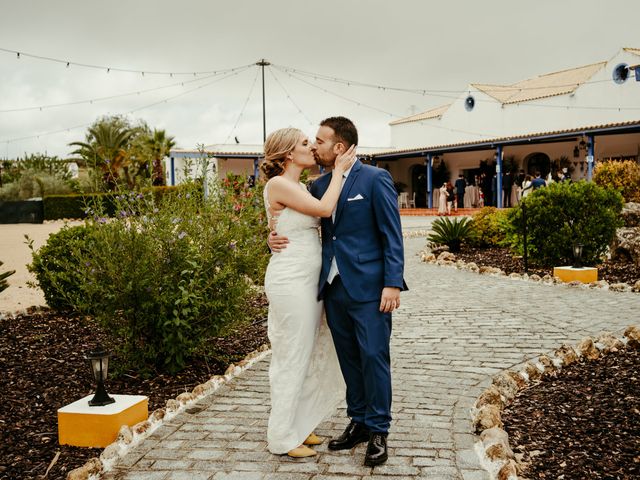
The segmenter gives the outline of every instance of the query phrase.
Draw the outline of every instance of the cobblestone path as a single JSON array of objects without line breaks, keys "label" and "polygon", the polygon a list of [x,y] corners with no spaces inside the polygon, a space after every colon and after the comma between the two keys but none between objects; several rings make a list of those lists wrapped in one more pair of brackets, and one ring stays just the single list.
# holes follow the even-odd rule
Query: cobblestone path
[{"label": "cobblestone path", "polygon": [[[326,444],[317,448],[319,456],[299,461],[269,454],[266,448],[265,433],[269,408],[267,369],[269,356],[193,408],[173,418],[127,454],[104,479],[220,480],[227,479],[267,480],[390,479],[417,478],[471,480],[487,479],[488,475],[482,470],[474,452],[469,409],[481,391],[490,384],[492,375],[556,348],[564,341],[574,342],[607,329],[619,333],[624,327],[637,321],[640,308],[640,295],[554,286],[487,276],[421,263],[416,254],[423,246],[424,238],[406,239],[406,278],[411,290],[403,294],[403,307],[395,314],[392,347],[394,392],[392,429],[389,438],[390,458],[386,465],[374,468],[363,467],[365,444],[344,452],[327,452]],[[346,424],[345,412],[341,409],[317,430],[318,435],[329,437],[340,434]]]}]

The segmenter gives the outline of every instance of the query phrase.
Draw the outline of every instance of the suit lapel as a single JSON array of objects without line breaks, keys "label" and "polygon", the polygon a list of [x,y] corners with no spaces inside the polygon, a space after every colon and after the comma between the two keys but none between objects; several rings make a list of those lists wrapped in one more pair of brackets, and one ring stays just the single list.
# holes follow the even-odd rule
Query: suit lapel
[{"label": "suit lapel", "polygon": [[340,218],[350,191],[357,177],[362,166],[362,163],[358,160],[356,160],[343,186],[337,205],[335,219],[333,223],[336,226]]}]

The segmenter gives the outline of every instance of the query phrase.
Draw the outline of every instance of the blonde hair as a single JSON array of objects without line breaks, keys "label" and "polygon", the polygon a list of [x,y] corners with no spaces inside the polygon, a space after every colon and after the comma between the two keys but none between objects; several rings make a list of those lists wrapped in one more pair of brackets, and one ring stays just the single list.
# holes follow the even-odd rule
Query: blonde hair
[{"label": "blonde hair", "polygon": [[291,153],[303,134],[302,131],[296,128],[283,128],[270,133],[265,142],[264,147],[264,161],[261,166],[261,169],[268,180],[283,173],[287,154]]}]

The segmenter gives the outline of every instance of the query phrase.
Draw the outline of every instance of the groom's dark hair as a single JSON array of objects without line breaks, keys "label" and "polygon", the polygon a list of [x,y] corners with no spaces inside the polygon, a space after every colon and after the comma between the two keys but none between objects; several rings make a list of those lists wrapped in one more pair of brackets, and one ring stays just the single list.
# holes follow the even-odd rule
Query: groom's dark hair
[{"label": "groom's dark hair", "polygon": [[356,127],[352,121],[342,116],[337,116],[335,117],[330,117],[320,122],[320,126],[325,126],[333,129],[335,133],[336,143],[343,143],[346,149],[358,144],[358,135]]}]

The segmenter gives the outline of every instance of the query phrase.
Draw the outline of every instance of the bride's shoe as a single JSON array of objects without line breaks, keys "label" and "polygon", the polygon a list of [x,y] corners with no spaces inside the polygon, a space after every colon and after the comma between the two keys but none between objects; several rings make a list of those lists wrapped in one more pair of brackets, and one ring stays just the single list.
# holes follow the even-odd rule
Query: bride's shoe
[{"label": "bride's shoe", "polygon": [[310,448],[304,445],[302,445],[289,451],[287,455],[294,458],[304,458],[313,456],[317,455],[317,452]]},{"label": "bride's shoe", "polygon": [[323,440],[312,432],[309,435],[303,443],[305,445],[309,445],[314,446],[319,445],[323,443]]}]

